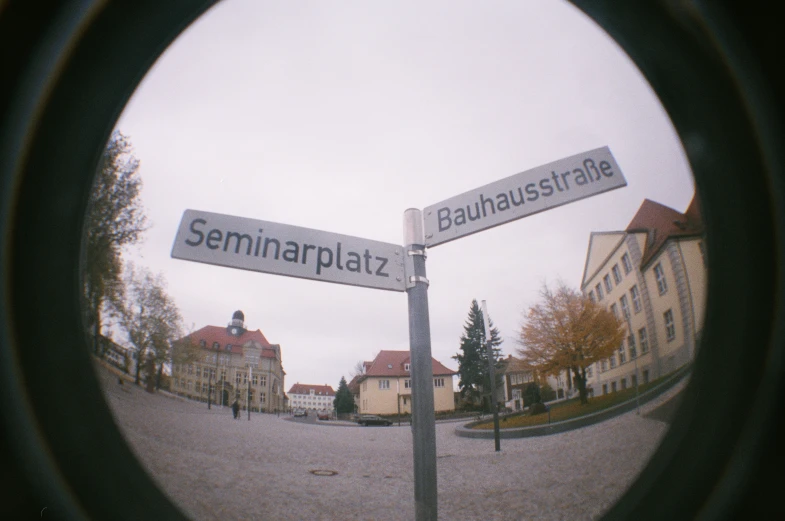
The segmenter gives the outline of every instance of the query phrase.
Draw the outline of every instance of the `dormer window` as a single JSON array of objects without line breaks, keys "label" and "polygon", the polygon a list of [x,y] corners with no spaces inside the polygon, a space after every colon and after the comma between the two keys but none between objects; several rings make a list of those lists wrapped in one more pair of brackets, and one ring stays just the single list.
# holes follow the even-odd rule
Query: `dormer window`
[{"label": "dormer window", "polygon": [[409,363],[405,363],[404,366],[404,370],[407,372],[411,371],[410,370],[410,365]]}]

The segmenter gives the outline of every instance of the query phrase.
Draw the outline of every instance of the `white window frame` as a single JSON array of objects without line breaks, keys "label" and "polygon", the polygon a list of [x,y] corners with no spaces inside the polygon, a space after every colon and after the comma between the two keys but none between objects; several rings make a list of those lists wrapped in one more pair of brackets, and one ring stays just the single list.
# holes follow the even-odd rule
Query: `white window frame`
[{"label": "white window frame", "polygon": [[625,319],[630,317],[631,316],[630,311],[630,309],[628,301],[626,294],[625,294],[620,297],[620,303],[622,314],[622,315]]},{"label": "white window frame", "polygon": [[629,255],[628,253],[624,253],[621,258],[625,274],[629,274],[632,270],[632,266]]},{"label": "white window frame", "polygon": [[437,388],[444,388],[445,384],[445,379],[442,377],[437,377],[439,378],[434,378],[434,387]]},{"label": "white window frame", "polygon": [[666,340],[669,342],[675,340],[676,336],[675,322],[673,314],[672,309],[668,309],[663,315],[664,316],[666,335]]},{"label": "white window frame", "polygon": [[644,354],[648,351],[648,338],[647,331],[645,327],[638,329],[639,343],[641,347],[641,353]]},{"label": "white window frame", "polygon": [[633,306],[633,311],[637,314],[642,310],[640,297],[640,293],[637,287],[637,285],[633,285],[630,290],[630,294]]},{"label": "white window frame", "polygon": [[379,389],[382,390],[389,390],[390,388],[390,381],[388,380],[379,380]]},{"label": "white window frame", "polygon": [[654,266],[654,273],[658,289],[659,295],[664,295],[668,291],[667,282],[665,276],[664,268],[662,267],[662,263],[658,263],[658,264]]},{"label": "white window frame", "polygon": [[614,264],[611,271],[613,275],[614,281],[617,285],[621,283],[622,279],[621,271],[619,268],[618,264]]},{"label": "white window frame", "polygon": [[610,310],[617,319],[619,318],[619,314],[618,307],[615,302],[610,305]]},{"label": "white window frame", "polygon": [[597,291],[598,301],[602,301],[603,297],[604,297],[601,283],[597,283],[595,287],[596,293]]},{"label": "white window frame", "polygon": [[611,280],[610,274],[606,274],[603,278],[603,282],[605,287],[606,293],[609,294],[612,292],[613,286]]}]

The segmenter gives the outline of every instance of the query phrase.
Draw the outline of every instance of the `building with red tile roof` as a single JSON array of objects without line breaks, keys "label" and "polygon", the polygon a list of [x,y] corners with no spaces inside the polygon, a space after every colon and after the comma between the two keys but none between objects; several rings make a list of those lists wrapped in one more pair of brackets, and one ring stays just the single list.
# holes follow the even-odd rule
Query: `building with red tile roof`
[{"label": "building with red tile roof", "polygon": [[295,383],[288,392],[289,404],[291,408],[300,408],[312,410],[327,410],[331,411],[334,407],[335,392],[333,388],[326,384],[322,385],[318,385]]},{"label": "building with red tile roof", "polygon": [[243,408],[250,405],[252,411],[274,412],[285,409],[284,381],[285,372],[282,368],[281,345],[269,343],[261,330],[246,330],[243,311],[236,311],[226,327],[207,325],[176,342],[174,361],[172,371],[172,390],[176,393],[192,399],[227,405],[237,399]]},{"label": "building with red tile roof", "polygon": [[[409,351],[382,350],[372,361],[363,363],[364,373],[353,380],[359,390],[358,404],[359,414],[411,414],[411,360]],[[455,410],[453,391],[453,376],[458,373],[450,369],[432,357],[431,363],[434,383],[434,404],[435,412]]]},{"label": "building with red tile roof", "polygon": [[603,394],[635,385],[639,380],[644,383],[670,373],[694,360],[696,347],[702,330],[707,278],[704,245],[704,230],[699,201],[696,195],[683,213],[648,199],[644,200],[627,227],[623,231],[593,232],[590,236],[581,289],[591,299],[604,304],[627,325],[627,337],[616,354],[587,368],[587,384],[593,394]]}]

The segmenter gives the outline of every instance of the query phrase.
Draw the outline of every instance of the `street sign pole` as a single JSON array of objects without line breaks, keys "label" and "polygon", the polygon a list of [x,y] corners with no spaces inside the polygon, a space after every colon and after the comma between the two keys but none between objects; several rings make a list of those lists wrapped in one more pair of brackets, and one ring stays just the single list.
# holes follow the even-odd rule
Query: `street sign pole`
[{"label": "street sign pole", "polygon": [[495,358],[493,354],[492,340],[490,330],[489,318],[486,307],[486,300],[481,300],[487,352],[489,368],[490,390],[491,393],[490,402],[493,414],[495,449],[496,453],[500,451],[500,433],[498,409],[495,401],[496,397],[495,362]]},{"label": "street sign pole", "polygon": [[422,215],[420,209],[407,209],[404,214],[404,242],[407,259],[406,286],[408,305],[412,389],[412,420],[414,471],[415,517],[416,521],[437,521],[437,482],[434,395],[428,300],[427,296],[428,282],[425,269],[425,245]]}]

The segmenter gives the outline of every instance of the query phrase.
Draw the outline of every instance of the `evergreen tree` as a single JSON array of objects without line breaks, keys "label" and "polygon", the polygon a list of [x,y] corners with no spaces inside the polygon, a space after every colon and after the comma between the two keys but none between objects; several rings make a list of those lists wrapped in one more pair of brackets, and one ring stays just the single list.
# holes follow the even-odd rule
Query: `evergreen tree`
[{"label": "evergreen tree", "polygon": [[[467,320],[464,326],[464,332],[461,337],[460,352],[452,358],[458,361],[459,388],[462,398],[477,402],[483,392],[490,392],[489,366],[483,318],[483,314],[478,304],[476,298],[472,302]],[[496,347],[502,343],[498,329],[493,326],[493,322],[489,319],[489,323],[495,367],[499,368],[500,349]]]},{"label": "evergreen tree", "polygon": [[342,376],[340,380],[338,388],[335,395],[334,404],[337,413],[350,413],[354,412],[354,398],[347,384],[345,377]]}]

